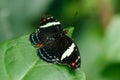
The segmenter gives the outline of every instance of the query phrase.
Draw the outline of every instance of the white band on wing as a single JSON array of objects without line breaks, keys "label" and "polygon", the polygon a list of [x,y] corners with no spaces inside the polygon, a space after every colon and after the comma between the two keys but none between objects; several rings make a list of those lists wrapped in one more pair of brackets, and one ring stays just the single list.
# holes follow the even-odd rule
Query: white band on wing
[{"label": "white band on wing", "polygon": [[71,55],[71,54],[74,50],[75,44],[73,42],[72,44],[63,54],[61,58],[61,60],[62,60],[67,57]]},{"label": "white band on wing", "polygon": [[44,25],[38,27],[40,28],[44,28],[49,27],[55,25],[59,25],[61,23],[59,22],[50,22]]}]

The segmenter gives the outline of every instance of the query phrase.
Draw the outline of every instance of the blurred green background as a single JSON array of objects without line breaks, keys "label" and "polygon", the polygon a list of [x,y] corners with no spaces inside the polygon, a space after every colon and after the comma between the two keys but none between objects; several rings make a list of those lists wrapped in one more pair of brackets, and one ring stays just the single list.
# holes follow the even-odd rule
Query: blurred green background
[{"label": "blurred green background", "polygon": [[51,15],[52,15],[61,21],[62,25],[66,28],[73,26],[74,28],[73,36],[72,37],[77,44],[80,50],[82,59],[81,70],[85,72],[87,80],[120,80],[120,0],[58,0],[60,1],[54,0],[4,0],[0,0],[0,42],[2,42],[6,40],[14,39],[17,37],[24,35],[29,34],[34,31],[35,27],[38,25],[40,20],[42,16]]}]

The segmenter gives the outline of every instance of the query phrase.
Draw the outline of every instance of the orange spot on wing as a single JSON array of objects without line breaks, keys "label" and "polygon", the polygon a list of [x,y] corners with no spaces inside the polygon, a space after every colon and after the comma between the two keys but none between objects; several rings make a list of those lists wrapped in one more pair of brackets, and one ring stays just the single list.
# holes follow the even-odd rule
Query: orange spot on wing
[{"label": "orange spot on wing", "polygon": [[75,61],[74,63],[73,61],[71,64],[72,67],[75,67],[76,65]]},{"label": "orange spot on wing", "polygon": [[46,22],[46,18],[44,18],[43,17],[42,22]]},{"label": "orange spot on wing", "polygon": [[66,34],[69,32],[66,30],[63,31],[65,35]]},{"label": "orange spot on wing", "polygon": [[40,48],[44,45],[39,43],[38,43],[37,46],[39,48]]}]

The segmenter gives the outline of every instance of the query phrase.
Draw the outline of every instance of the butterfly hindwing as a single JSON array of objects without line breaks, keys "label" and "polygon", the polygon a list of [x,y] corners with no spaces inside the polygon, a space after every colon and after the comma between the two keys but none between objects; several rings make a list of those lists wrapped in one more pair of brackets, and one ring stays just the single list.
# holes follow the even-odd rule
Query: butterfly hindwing
[{"label": "butterfly hindwing", "polygon": [[58,55],[55,54],[58,54],[57,49],[57,44],[58,46],[57,42],[58,44],[57,40],[53,39],[51,40],[46,41],[43,47],[37,49],[37,52],[38,56],[47,62],[52,63],[56,63],[58,58]]},{"label": "butterfly hindwing", "polygon": [[56,61],[56,56],[52,55],[49,54],[46,50],[47,49],[41,48],[39,49],[37,49],[37,54],[40,58],[49,63],[55,63]]},{"label": "butterfly hindwing", "polygon": [[33,32],[30,36],[29,39],[33,46],[36,47],[37,47],[38,42],[39,43],[42,43],[41,39],[43,38],[40,36],[40,32],[39,31],[35,31],[37,32]]},{"label": "butterfly hindwing", "polygon": [[[79,51],[76,45],[73,41],[72,39],[67,36],[64,35],[63,37],[53,40],[49,41],[46,42],[43,47],[37,50],[38,56],[47,62],[52,63],[57,63],[64,64],[70,66],[71,69],[75,69],[79,67],[80,67],[80,58]],[[71,65],[74,61],[75,65],[73,66]]]}]

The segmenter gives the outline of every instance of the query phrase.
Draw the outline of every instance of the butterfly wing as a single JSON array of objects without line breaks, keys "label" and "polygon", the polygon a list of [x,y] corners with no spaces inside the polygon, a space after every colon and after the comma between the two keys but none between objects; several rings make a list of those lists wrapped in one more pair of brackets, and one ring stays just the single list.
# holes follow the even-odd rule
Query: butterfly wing
[{"label": "butterfly wing", "polygon": [[[80,53],[77,46],[73,40],[67,36],[63,36],[65,37],[62,37],[62,41],[63,41],[60,46],[61,47],[63,47],[65,49],[61,49],[62,51],[62,53],[60,53],[61,55],[60,59],[60,63],[68,65],[71,69],[76,69],[80,67],[81,61],[80,57]],[[64,47],[63,46],[64,44]],[[58,48],[58,50],[59,50],[59,49]]]},{"label": "butterfly wing", "polygon": [[48,40],[44,45],[44,46],[38,49],[37,50],[38,56],[45,61],[51,63],[59,63],[64,64],[70,66],[71,69],[75,69],[79,67],[80,67],[80,56],[79,51],[76,45],[72,39],[67,36],[63,35],[65,36],[63,36],[60,38],[53,40]]},{"label": "butterfly wing", "polygon": [[57,62],[56,48],[57,45],[55,44],[57,43],[56,40],[50,40],[46,41],[44,45],[43,46],[43,47],[37,49],[37,53],[40,58],[49,63],[53,63]]},{"label": "butterfly wing", "polygon": [[34,47],[37,47],[37,44],[40,43],[41,43],[41,36],[39,34],[41,33],[39,31],[35,31],[37,32],[33,32],[30,36],[29,39],[31,43]]}]

